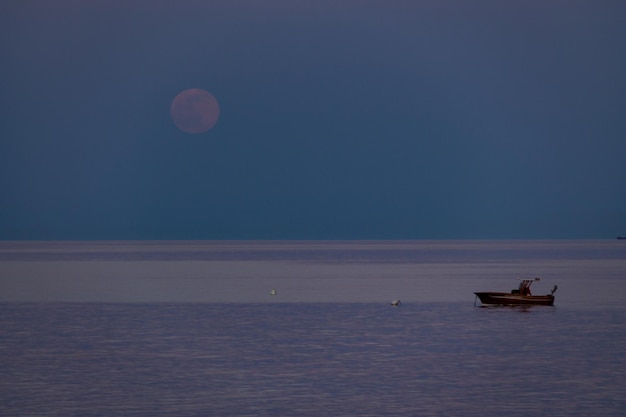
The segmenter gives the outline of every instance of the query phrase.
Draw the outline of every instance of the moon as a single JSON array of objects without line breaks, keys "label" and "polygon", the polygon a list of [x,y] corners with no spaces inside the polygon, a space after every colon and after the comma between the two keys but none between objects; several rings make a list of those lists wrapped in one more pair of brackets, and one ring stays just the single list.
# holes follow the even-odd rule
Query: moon
[{"label": "moon", "polygon": [[212,94],[207,91],[202,89],[192,88],[180,92],[173,100],[171,104],[170,111],[173,122],[183,132],[194,134],[204,133],[214,127],[218,120],[220,111],[218,101]]}]

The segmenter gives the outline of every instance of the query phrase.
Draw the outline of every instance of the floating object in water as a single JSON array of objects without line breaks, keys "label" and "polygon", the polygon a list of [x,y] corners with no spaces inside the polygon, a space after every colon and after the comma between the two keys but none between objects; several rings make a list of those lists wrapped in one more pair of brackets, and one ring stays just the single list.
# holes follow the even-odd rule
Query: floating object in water
[{"label": "floating object in water", "polygon": [[270,293],[272,295],[277,295],[277,292],[275,288],[273,288]]},{"label": "floating object in water", "polygon": [[399,300],[395,300],[391,302],[391,305],[395,307],[399,306],[401,303],[401,301]]},{"label": "floating object in water", "polygon": [[530,289],[531,284],[535,281],[539,281],[541,278],[535,278],[533,279],[526,279],[522,280],[518,288],[513,290],[509,293],[499,292],[475,292],[475,294],[480,300],[482,304],[489,305],[545,305],[552,306],[554,303],[554,294],[558,288],[556,284],[549,295],[532,295]]}]

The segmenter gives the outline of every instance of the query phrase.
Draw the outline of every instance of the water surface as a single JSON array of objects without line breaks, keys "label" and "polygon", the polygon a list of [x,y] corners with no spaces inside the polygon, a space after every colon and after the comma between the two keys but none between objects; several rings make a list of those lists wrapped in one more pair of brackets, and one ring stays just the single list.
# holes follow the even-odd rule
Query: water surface
[{"label": "water surface", "polygon": [[[502,242],[114,242],[4,243],[0,245],[0,370],[0,415],[15,416],[353,416],[450,416],[506,415],[519,416],[620,416],[626,413],[626,302],[626,246],[612,241]],[[473,290],[510,290],[518,277],[541,276],[535,292],[547,292],[555,283],[559,285],[555,307],[505,308],[475,308]],[[390,307],[392,299],[402,299],[400,307]],[[279,295],[269,295],[274,286]]]}]

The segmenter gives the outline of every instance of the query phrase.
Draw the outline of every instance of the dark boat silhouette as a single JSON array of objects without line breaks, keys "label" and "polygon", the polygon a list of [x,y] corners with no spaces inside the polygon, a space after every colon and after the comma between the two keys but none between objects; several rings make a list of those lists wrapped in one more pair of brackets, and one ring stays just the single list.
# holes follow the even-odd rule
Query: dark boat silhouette
[{"label": "dark boat silhouette", "polygon": [[539,278],[522,280],[518,288],[513,290],[509,293],[501,292],[475,292],[475,294],[480,300],[482,304],[489,305],[543,305],[552,306],[554,303],[554,294],[558,288],[556,284],[549,295],[532,295],[530,288],[532,283],[541,279]]}]

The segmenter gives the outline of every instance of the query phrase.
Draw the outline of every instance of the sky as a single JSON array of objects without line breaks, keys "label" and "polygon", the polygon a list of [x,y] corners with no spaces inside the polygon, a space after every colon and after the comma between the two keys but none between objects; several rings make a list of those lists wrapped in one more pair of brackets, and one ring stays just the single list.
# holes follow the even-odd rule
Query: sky
[{"label": "sky", "polygon": [[[626,2],[603,0],[474,0],[375,1],[219,0],[146,1],[4,0],[0,5],[0,240],[195,239],[537,239],[612,238],[626,233]],[[208,90],[219,102],[219,120],[207,133],[191,134],[178,130],[170,115],[170,104],[179,92],[192,88]]]}]

